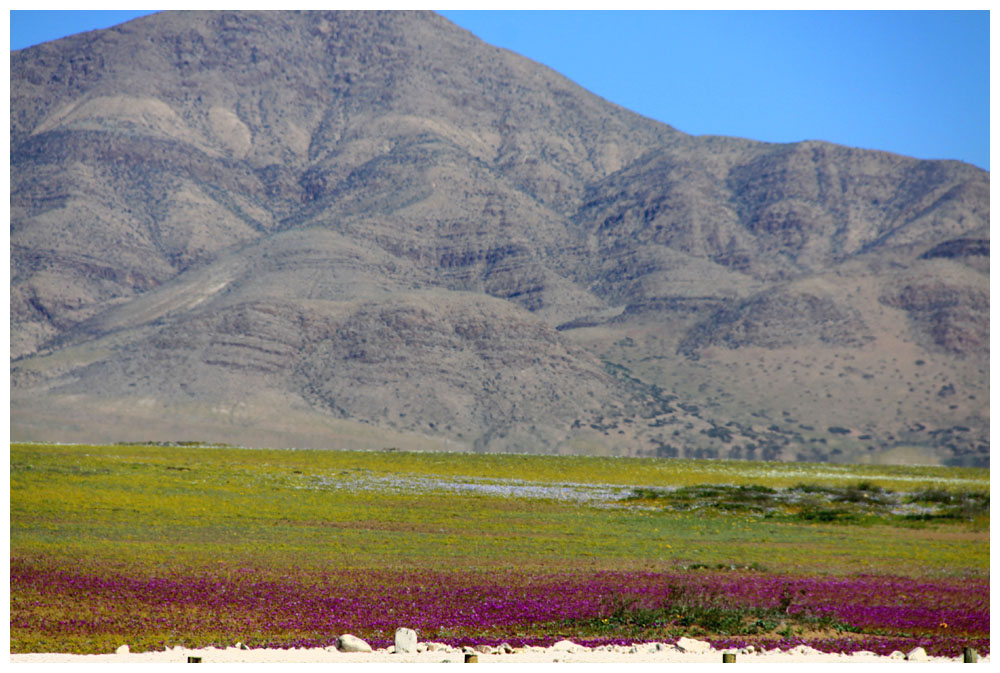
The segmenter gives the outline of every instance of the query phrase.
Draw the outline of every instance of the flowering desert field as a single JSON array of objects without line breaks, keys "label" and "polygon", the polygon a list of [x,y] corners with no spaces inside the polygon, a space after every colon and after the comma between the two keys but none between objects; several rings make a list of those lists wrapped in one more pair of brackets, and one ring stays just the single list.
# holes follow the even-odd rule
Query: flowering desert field
[{"label": "flowering desert field", "polygon": [[[688,637],[749,658],[752,652],[887,655],[923,648],[929,657],[960,657],[967,646],[989,655],[989,470],[955,468],[378,451],[265,450],[193,445],[127,445],[105,446],[11,444],[11,650],[14,661],[50,653],[142,657],[214,648],[205,652],[286,652],[294,662],[310,650],[346,664],[354,656],[335,650],[340,635],[353,633],[389,658],[397,628],[412,628],[423,643],[440,643],[437,662],[479,646],[484,660],[549,655],[547,648],[567,639],[579,648],[562,652],[563,659],[646,652],[656,662]],[[126,643],[129,654],[113,654]]]}]

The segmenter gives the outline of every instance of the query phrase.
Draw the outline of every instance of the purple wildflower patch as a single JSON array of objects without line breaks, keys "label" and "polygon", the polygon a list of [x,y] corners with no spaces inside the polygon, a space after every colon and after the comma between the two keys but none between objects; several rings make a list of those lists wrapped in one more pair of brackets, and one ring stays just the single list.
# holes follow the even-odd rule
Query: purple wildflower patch
[{"label": "purple wildflower patch", "polygon": [[[682,635],[698,635],[721,647],[753,646],[786,649],[802,645],[829,652],[871,651],[882,654],[923,646],[931,656],[957,656],[966,645],[989,652],[989,580],[928,580],[867,576],[844,578],[778,576],[758,573],[512,572],[505,573],[371,570],[275,572],[264,569],[223,567],[128,573],[85,566],[68,567],[15,557],[11,563],[11,651],[105,651],[125,641],[136,651],[174,646],[229,646],[239,640],[252,647],[322,647],[332,645],[341,633],[352,632],[376,647],[390,646],[396,627],[415,628],[421,638],[456,645],[547,645],[566,637],[588,646],[655,640],[670,643]],[[686,632],[682,612],[692,607],[773,625],[755,633]],[[789,625],[817,624],[821,627],[795,634],[773,628],[780,621]],[[645,621],[628,622],[620,616],[641,615]]]}]

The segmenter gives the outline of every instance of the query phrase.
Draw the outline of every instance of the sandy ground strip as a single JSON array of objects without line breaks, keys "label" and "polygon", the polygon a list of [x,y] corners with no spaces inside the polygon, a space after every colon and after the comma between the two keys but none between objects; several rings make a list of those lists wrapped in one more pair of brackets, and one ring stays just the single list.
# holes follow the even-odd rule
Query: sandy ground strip
[{"label": "sandy ground strip", "polygon": [[[145,664],[188,663],[188,657],[200,658],[200,663],[230,663],[253,664],[277,663],[388,664],[400,663],[421,664],[466,663],[463,648],[442,647],[433,651],[395,653],[393,648],[379,649],[372,652],[340,652],[335,648],[289,649],[242,649],[238,647],[193,649],[175,647],[166,651],[88,655],[49,653],[11,654],[10,663],[98,663]],[[773,650],[749,653],[737,650],[686,651],[672,646],[652,644],[609,648],[594,648],[559,649],[536,647],[517,648],[514,652],[499,654],[475,653],[479,664],[542,664],[645,663],[649,664],[680,663],[708,663],[721,664],[723,652],[736,653],[736,663],[839,663],[843,664],[918,663],[862,651],[851,655],[824,653],[802,646],[786,651]],[[961,663],[962,657],[960,653],[957,657],[927,657],[927,663]],[[989,657],[981,657],[978,663],[989,663]]]}]

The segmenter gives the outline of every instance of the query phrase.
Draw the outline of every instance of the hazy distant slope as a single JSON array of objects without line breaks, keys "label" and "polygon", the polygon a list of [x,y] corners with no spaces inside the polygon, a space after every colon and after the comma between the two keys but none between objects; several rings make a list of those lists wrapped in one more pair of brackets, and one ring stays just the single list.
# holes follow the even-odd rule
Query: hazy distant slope
[{"label": "hazy distant slope", "polygon": [[[86,438],[115,429],[122,439],[175,439],[184,434],[243,444],[332,445],[348,434],[364,447],[405,440],[442,448],[750,457],[981,462],[988,460],[988,173],[958,162],[932,162],[814,142],[777,145],[732,138],[692,137],[609,104],[542,66],[485,44],[431,12],[167,12],[11,54],[11,270],[12,431],[17,438]],[[792,362],[804,358],[867,362],[861,390],[845,376],[786,378]]]}]

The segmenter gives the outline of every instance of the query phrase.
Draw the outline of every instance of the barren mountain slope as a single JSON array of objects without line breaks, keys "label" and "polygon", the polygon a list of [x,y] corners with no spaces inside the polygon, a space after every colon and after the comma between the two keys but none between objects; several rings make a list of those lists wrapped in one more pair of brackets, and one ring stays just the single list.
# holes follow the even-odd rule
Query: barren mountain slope
[{"label": "barren mountain slope", "polygon": [[487,45],[432,12],[167,12],[11,54],[11,269],[12,436],[37,439],[201,439],[253,445],[359,446],[857,460],[988,462],[989,173],[958,162],[924,161],[816,142],[776,145],[732,138],[692,137],[607,103],[540,65]]}]

